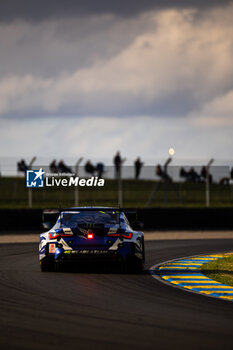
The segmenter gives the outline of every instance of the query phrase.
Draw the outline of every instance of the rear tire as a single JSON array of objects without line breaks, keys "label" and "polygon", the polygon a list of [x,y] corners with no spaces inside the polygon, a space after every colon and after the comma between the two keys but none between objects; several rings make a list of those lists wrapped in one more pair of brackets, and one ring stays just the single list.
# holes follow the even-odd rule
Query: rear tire
[{"label": "rear tire", "polygon": [[133,258],[133,259],[125,263],[125,269],[124,269],[126,273],[138,274],[142,272],[144,268],[144,261],[142,259],[138,258]]},{"label": "rear tire", "polygon": [[62,272],[64,269],[63,263],[60,261],[55,261],[55,271],[58,272]]},{"label": "rear tire", "polygon": [[125,268],[126,272],[131,273],[135,273],[139,274],[143,272],[144,268],[145,260],[145,254],[144,241],[144,237],[142,237],[141,246],[142,259],[135,256],[129,259],[126,263],[126,264]]},{"label": "rear tire", "polygon": [[42,272],[50,272],[54,271],[54,265],[52,261],[47,259],[48,258],[44,258],[44,259],[40,261],[40,267]]},{"label": "rear tire", "polygon": [[[144,237],[142,237],[142,252],[143,262],[143,266],[145,263],[145,248],[144,241]],[[143,267],[144,269],[144,266]]]},{"label": "rear tire", "polygon": [[137,259],[134,266],[134,273],[142,273],[142,272],[144,269],[144,261],[141,259]]}]

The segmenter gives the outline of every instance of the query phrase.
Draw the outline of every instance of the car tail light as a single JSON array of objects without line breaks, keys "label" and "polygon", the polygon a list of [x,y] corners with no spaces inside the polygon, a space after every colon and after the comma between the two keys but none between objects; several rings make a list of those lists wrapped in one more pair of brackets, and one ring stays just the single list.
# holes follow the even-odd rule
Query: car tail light
[{"label": "car tail light", "polygon": [[56,245],[54,242],[53,244],[49,244],[49,253],[55,253]]},{"label": "car tail light", "polygon": [[49,234],[50,239],[55,239],[59,237],[70,237],[74,235],[72,234],[63,234],[54,232]]},{"label": "car tail light", "polygon": [[54,239],[60,236],[60,235],[54,232],[55,233],[49,233],[49,235],[50,239]]},{"label": "car tail light", "polygon": [[133,234],[130,232],[126,232],[122,234],[122,238],[123,237],[127,239],[131,239]]},{"label": "car tail light", "polygon": [[92,233],[88,233],[87,236],[88,239],[93,239],[94,238],[94,234]]},{"label": "car tail light", "polygon": [[109,233],[108,236],[116,237],[120,237],[120,236],[127,239],[131,239],[133,235],[133,233],[131,232],[125,232],[121,234],[119,233]]}]

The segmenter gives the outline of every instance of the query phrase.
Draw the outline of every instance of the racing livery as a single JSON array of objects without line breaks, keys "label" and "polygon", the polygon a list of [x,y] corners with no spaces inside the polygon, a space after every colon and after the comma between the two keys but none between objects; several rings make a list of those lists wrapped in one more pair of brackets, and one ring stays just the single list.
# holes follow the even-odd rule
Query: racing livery
[{"label": "racing livery", "polygon": [[[139,272],[143,270],[145,258],[144,245],[144,236],[143,232],[135,231],[132,229],[124,212],[118,208],[98,207],[77,207],[75,208],[62,209],[57,212],[58,218],[55,224],[49,231],[45,232],[40,235],[39,251],[40,266],[42,271],[60,271],[69,264],[80,266],[87,263],[91,265],[95,266],[96,262],[112,263],[113,262],[124,267],[124,271]],[[48,222],[44,226],[49,227]],[[50,212],[54,215],[54,210]]]}]

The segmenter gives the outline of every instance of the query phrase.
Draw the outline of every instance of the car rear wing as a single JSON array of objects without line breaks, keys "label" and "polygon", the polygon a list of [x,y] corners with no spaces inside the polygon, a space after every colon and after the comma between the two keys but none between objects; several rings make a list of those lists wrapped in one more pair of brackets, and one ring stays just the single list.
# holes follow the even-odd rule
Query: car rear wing
[{"label": "car rear wing", "polygon": [[[138,221],[137,209],[132,209],[116,207],[80,207],[82,208],[76,207],[77,208],[72,207],[74,208],[60,208],[59,211],[62,212],[68,212],[87,211],[110,211],[118,213],[123,213],[127,216],[128,220],[134,224],[134,223]],[[120,214],[119,217],[119,225],[121,224],[120,219]]]},{"label": "car rear wing", "polygon": [[115,207],[81,207],[63,208],[59,207],[61,208],[45,209],[43,210],[42,215],[42,224],[44,228],[48,229],[52,227],[56,222],[61,213],[64,212],[68,213],[84,211],[112,211],[119,212],[119,208]]},{"label": "car rear wing", "polygon": [[134,215],[137,211],[136,209],[132,209],[116,207],[79,207],[63,208],[59,207],[61,208],[44,209],[43,212],[43,214],[52,214],[56,213],[67,212],[88,211],[115,211],[127,213],[134,213]]},{"label": "car rear wing", "polygon": [[73,207],[71,208],[59,208],[59,211],[62,212],[69,212],[86,211],[117,211],[121,210],[117,207]]},{"label": "car rear wing", "polygon": [[[142,223],[138,221],[138,214],[136,209],[115,207],[81,207],[63,208],[59,207],[61,208],[48,209],[44,209],[42,215],[42,219],[43,227],[48,229],[52,227],[56,222],[58,218],[62,212],[66,212],[73,213],[71,212],[90,211],[114,211],[120,213],[124,213],[127,217],[132,226],[135,227],[142,228],[143,224]],[[119,216],[119,226],[120,224],[120,214]]]}]

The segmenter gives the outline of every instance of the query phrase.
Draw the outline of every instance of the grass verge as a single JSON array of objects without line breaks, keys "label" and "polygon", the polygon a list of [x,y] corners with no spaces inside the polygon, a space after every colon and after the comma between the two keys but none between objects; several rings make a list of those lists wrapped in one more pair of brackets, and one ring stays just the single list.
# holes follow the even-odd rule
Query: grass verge
[{"label": "grass verge", "polygon": [[227,255],[226,257],[212,261],[202,266],[201,270],[205,275],[214,280],[228,285],[233,286],[233,253],[231,256]]}]

